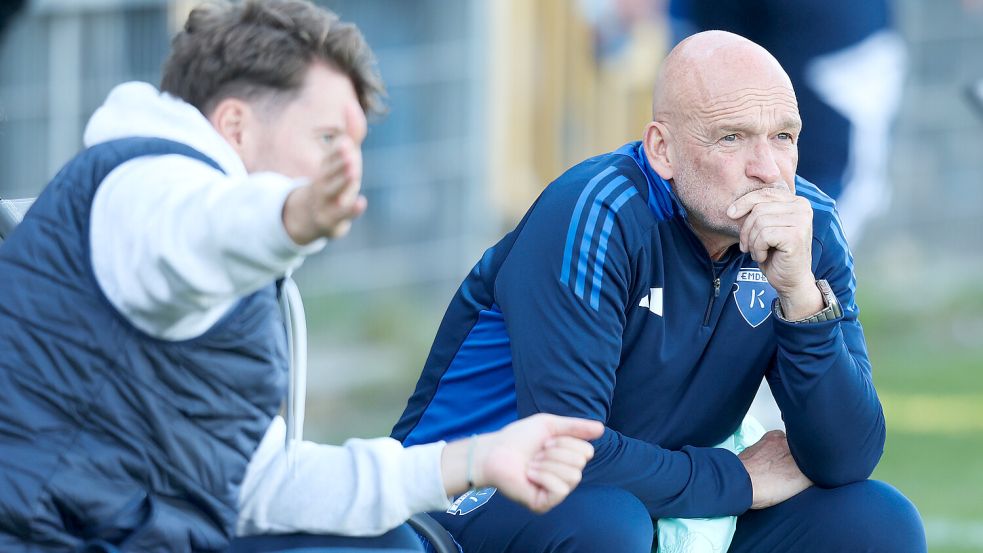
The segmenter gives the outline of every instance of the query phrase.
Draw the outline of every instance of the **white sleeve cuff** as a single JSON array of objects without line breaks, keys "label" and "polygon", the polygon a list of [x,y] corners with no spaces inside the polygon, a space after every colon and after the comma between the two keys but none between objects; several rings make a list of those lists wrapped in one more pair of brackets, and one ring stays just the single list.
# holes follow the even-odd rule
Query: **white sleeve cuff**
[{"label": "white sleeve cuff", "polygon": [[285,423],[277,416],[250,462],[240,492],[237,535],[298,532],[358,536],[379,535],[399,525],[415,513],[446,509],[450,502],[444,491],[440,467],[444,442],[404,448],[398,441],[388,438],[348,440],[343,446],[331,446],[305,442],[294,444],[292,460],[284,448]]}]

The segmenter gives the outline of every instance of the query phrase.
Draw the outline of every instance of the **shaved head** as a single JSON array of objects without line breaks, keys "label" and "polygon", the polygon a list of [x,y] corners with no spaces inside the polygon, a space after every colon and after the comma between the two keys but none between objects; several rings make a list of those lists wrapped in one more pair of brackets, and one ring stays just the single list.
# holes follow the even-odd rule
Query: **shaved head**
[{"label": "shaved head", "polygon": [[735,100],[742,90],[759,91],[764,94],[786,90],[794,104],[794,94],[790,79],[777,60],[764,48],[741,36],[723,31],[706,31],[691,36],[679,43],[668,55],[661,67],[655,84],[653,96],[653,120],[670,120],[674,117],[697,115],[710,110],[717,104]]}]

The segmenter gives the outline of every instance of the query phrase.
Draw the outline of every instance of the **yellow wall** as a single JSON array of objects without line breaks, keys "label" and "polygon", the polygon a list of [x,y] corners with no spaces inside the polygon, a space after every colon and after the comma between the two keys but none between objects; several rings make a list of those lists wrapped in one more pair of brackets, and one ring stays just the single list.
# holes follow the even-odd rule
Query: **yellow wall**
[{"label": "yellow wall", "polygon": [[630,45],[615,58],[599,62],[595,60],[592,31],[574,0],[494,0],[489,3],[490,48],[488,52],[490,83],[487,123],[490,134],[490,176],[491,194],[509,224],[521,216],[546,184],[572,165],[589,156],[612,150],[626,142],[638,139],[650,117],[650,90],[659,62],[665,54],[665,32],[653,23],[638,23],[631,31]]}]

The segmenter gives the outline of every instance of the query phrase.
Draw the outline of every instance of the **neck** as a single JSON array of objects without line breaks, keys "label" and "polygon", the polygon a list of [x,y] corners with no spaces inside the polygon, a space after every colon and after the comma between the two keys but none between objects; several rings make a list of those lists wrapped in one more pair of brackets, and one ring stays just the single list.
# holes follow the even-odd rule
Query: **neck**
[{"label": "neck", "polygon": [[690,222],[690,226],[694,233],[703,245],[712,261],[720,260],[729,248],[738,241],[731,236],[721,234],[708,229],[704,229],[697,225]]}]

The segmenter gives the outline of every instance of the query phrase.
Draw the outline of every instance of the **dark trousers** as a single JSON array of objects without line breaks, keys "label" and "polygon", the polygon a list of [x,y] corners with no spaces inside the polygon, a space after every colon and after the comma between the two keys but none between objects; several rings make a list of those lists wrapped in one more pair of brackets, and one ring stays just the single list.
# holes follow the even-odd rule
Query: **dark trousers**
[{"label": "dark trousers", "polygon": [[[922,520],[911,502],[893,487],[878,481],[865,481],[833,489],[811,488],[787,501],[768,509],[748,512],[739,518],[730,553],[817,552],[924,553],[927,549]],[[486,504],[465,515],[434,515],[451,532],[467,553],[554,553],[583,552],[649,553],[653,546],[654,523],[641,502],[631,494],[616,488],[583,486],[574,491],[563,503],[544,515],[536,515],[497,493]]]},{"label": "dark trousers", "polygon": [[415,532],[405,524],[381,536],[375,537],[356,537],[298,534],[262,535],[238,538],[232,542],[229,553],[272,553],[276,552],[319,553],[416,553],[424,551],[420,541]]}]

